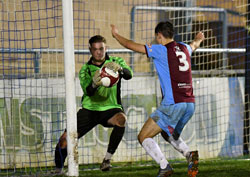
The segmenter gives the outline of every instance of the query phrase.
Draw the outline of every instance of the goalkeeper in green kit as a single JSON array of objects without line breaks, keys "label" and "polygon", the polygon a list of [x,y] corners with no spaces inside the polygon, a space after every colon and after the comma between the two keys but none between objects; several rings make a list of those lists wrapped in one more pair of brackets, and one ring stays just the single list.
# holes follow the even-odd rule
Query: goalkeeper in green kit
[{"label": "goalkeeper in green kit", "polygon": [[[121,78],[128,80],[132,78],[133,73],[131,69],[122,58],[116,57],[108,56],[106,52],[106,42],[105,38],[99,35],[97,35],[90,38],[89,43],[89,49],[92,56],[88,62],[83,65],[79,73],[79,77],[81,86],[83,91],[82,104],[82,108],[77,113],[77,125],[78,139],[85,135],[88,132],[97,125],[100,124],[105,127],[113,128],[110,138],[106,155],[104,158],[100,168],[102,171],[106,171],[110,170],[111,166],[110,161],[112,156],[115,152],[124,134],[125,128],[126,116],[122,108],[120,91],[121,85]],[[55,150],[55,160],[56,168],[54,173],[58,174],[62,174],[62,171],[67,154],[67,145],[66,136],[67,132],[65,131],[60,138]],[[119,71],[120,79],[117,84],[112,87],[106,87],[102,86],[102,84],[99,71],[102,66],[106,66],[107,68],[111,69],[116,72]]]}]

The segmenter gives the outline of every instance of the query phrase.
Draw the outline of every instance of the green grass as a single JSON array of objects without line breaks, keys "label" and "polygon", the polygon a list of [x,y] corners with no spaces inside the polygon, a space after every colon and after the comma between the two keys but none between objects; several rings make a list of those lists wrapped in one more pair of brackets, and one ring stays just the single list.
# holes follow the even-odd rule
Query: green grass
[{"label": "green grass", "polygon": [[[99,164],[84,166],[79,166],[79,176],[82,177],[156,177],[158,170],[159,166],[152,162],[145,162],[144,164],[134,162],[136,163],[112,163],[113,167],[111,171],[107,172],[103,172],[99,170]],[[199,164],[199,172],[197,177],[250,177],[250,161],[249,156],[248,158],[236,159],[223,159],[205,160],[201,160]],[[33,169],[25,170],[19,169],[19,173],[15,173],[14,175],[9,173],[1,173],[4,171],[0,171],[0,176],[21,176],[21,174],[25,177],[28,176],[47,176],[51,177],[51,175],[43,175],[50,169]],[[174,172],[173,177],[187,177],[187,164],[184,162],[180,162],[176,163],[176,162],[170,162],[173,168],[174,168]],[[22,173],[23,170],[29,173]],[[92,168],[92,170],[86,169],[87,168]],[[152,165],[146,165],[150,163]]]},{"label": "green grass", "polygon": [[[198,177],[250,177],[250,160],[243,159],[237,160],[222,160],[216,159],[218,160],[201,161],[199,167],[199,172],[197,176]],[[80,176],[83,177],[156,177],[156,175],[158,171],[158,165],[144,166],[140,166],[136,164],[127,164],[127,166],[119,168],[117,167],[113,168],[111,171],[107,172],[101,172],[100,170],[82,171],[80,172]],[[173,177],[187,177],[187,164],[183,162],[184,163],[172,163],[172,167],[174,168],[174,172]]]}]

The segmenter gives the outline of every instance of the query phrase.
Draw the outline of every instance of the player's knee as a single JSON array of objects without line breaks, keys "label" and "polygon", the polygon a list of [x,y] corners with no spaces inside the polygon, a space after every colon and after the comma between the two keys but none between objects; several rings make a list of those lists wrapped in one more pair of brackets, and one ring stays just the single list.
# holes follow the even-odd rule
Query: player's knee
[{"label": "player's knee", "polygon": [[138,140],[141,145],[144,140],[146,138],[140,133],[137,137]]},{"label": "player's knee", "polygon": [[119,119],[119,124],[120,126],[124,126],[126,122],[126,116],[125,118],[124,116]]},{"label": "player's knee", "polygon": [[66,136],[67,136],[65,132],[60,138],[59,140],[59,144],[58,142],[60,148],[66,148],[67,146],[67,141]]},{"label": "player's knee", "polygon": [[117,119],[116,124],[117,126],[124,127],[126,122],[126,117],[124,115],[120,115]]}]

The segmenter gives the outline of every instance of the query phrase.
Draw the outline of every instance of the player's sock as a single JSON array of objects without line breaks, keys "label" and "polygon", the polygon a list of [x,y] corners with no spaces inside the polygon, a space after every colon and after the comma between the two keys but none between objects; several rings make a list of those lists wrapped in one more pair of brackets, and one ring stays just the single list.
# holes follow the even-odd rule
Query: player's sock
[{"label": "player's sock", "polygon": [[114,127],[110,136],[110,138],[107,152],[111,154],[114,154],[120,142],[121,141],[125,131],[125,127],[114,126]]},{"label": "player's sock", "polygon": [[184,157],[188,157],[190,153],[189,154],[190,150],[189,147],[187,145],[182,139],[180,136],[178,140],[175,140],[171,135],[168,139],[168,142],[178,151],[183,154]]},{"label": "player's sock", "polygon": [[159,164],[160,164],[161,169],[163,169],[167,167],[168,162],[163,154],[160,149],[160,148],[156,142],[151,138],[146,138],[142,143],[143,148],[144,148],[149,155]]},{"label": "player's sock", "polygon": [[113,154],[112,154],[108,152],[107,151],[104,159],[107,160],[111,160]]},{"label": "player's sock", "polygon": [[57,168],[63,168],[65,160],[67,156],[67,147],[65,148],[60,148],[59,145],[57,145],[55,151],[55,163]]}]

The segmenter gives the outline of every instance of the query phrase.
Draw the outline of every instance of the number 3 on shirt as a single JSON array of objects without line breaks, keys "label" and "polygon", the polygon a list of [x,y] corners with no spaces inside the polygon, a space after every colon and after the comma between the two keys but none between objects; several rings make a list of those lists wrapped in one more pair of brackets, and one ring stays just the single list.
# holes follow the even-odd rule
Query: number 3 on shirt
[{"label": "number 3 on shirt", "polygon": [[176,55],[179,59],[180,63],[184,64],[179,66],[179,71],[187,71],[189,68],[189,64],[187,60],[186,61],[186,56],[184,52],[180,51],[176,51]]}]

